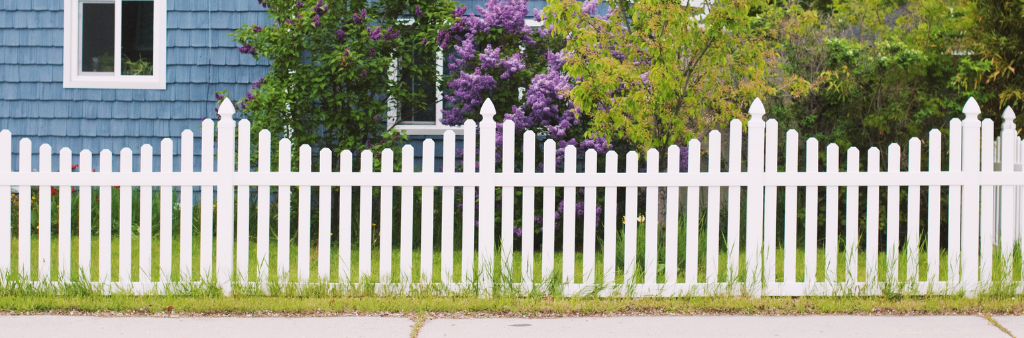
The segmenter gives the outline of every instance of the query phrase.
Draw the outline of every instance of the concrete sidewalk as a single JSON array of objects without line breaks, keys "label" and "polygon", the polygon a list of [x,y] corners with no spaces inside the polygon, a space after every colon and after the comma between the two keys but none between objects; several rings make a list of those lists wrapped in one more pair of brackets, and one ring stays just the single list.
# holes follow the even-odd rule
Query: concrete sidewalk
[{"label": "concrete sidewalk", "polygon": [[[916,316],[912,317],[874,316],[668,316],[664,317],[593,317],[550,319],[523,319],[505,318],[483,319],[437,319],[428,321],[415,336],[423,338],[448,337],[556,337],[560,338],[633,337],[942,337],[1011,337],[981,316]],[[0,316],[0,337],[72,337],[76,338],[115,337],[177,338],[183,337],[409,337],[413,335],[414,321],[408,318],[384,317],[254,318],[222,318],[200,317],[176,318],[67,316],[31,316]],[[1024,338],[1024,316],[995,316],[995,320],[1017,337]]]}]

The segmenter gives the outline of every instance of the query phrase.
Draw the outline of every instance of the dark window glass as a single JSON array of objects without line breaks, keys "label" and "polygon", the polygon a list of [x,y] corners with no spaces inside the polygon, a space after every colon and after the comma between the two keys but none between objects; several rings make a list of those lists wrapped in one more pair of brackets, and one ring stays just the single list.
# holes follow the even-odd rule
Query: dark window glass
[{"label": "dark window glass", "polygon": [[[414,107],[403,106],[401,110],[401,121],[406,122],[418,122],[422,124],[434,124],[436,120],[436,89],[435,82],[428,79],[415,78],[411,75],[407,73],[403,75],[403,82],[409,86],[410,92],[417,92],[425,95],[424,104],[423,109]],[[423,61],[435,64],[435,60],[431,59],[429,60],[414,60],[414,62],[419,62]]]},{"label": "dark window glass", "polygon": [[115,7],[113,3],[86,3],[82,5],[81,54],[81,72],[114,72],[114,56],[115,24],[114,17]]},{"label": "dark window glass", "polygon": [[121,43],[122,60],[121,75],[153,75],[153,67],[154,7],[154,1],[122,1],[122,10]]}]

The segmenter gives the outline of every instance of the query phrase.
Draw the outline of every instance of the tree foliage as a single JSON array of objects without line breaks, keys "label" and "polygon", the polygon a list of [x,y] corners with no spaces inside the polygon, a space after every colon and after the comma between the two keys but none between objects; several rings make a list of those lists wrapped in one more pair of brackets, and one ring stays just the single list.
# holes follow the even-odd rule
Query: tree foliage
[{"label": "tree foliage", "polygon": [[[969,8],[972,27],[966,31],[972,56],[961,61],[958,83],[965,91],[987,94],[998,99],[991,102],[982,102],[984,112],[994,115],[1004,107],[1011,106],[1019,111],[1024,103],[1024,76],[1015,72],[1024,65],[1024,2],[1017,0],[978,0]],[[1018,114],[1017,126],[1024,124],[1024,114]]]},{"label": "tree foliage", "polygon": [[399,146],[404,140],[403,133],[390,129],[387,122],[389,110],[404,106],[422,109],[433,102],[433,94],[411,89],[410,81],[437,78],[434,62],[413,62],[414,60],[433,59],[437,49],[434,39],[439,29],[450,23],[454,3],[450,1],[400,0],[385,1],[343,0],[321,0],[315,3],[289,0],[260,0],[274,24],[263,27],[248,24],[231,34],[242,45],[238,51],[270,62],[270,72],[257,82],[238,106],[252,122],[254,130],[269,129],[273,134],[289,136],[294,144],[308,144],[315,148],[329,148],[336,152],[343,150],[380,149]]},{"label": "tree foliage", "polygon": [[565,71],[580,82],[570,93],[571,99],[584,115],[592,119],[590,133],[624,140],[632,148],[643,153],[650,148],[666,149],[669,145],[682,143],[713,128],[721,128],[732,118],[743,118],[750,103],[755,97],[784,93],[798,97],[806,89],[805,82],[796,76],[773,82],[779,58],[776,46],[779,42],[778,24],[784,13],[765,1],[730,0],[707,2],[704,8],[681,6],[679,1],[651,0],[610,3],[611,11],[607,16],[594,15],[600,0],[591,0],[582,4],[574,0],[557,0],[551,2],[546,10],[547,21],[554,25],[554,34],[568,36]]}]

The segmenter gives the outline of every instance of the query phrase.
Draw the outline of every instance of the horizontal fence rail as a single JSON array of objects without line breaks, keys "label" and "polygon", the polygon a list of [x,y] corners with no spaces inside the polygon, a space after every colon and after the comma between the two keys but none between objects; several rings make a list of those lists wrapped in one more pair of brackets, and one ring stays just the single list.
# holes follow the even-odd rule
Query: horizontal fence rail
[{"label": "horizontal fence rail", "polygon": [[[502,122],[501,150],[496,145],[495,109],[488,99],[482,108],[483,121],[465,123],[462,155],[457,156],[455,133],[448,130],[441,141],[441,164],[435,167],[435,140],[424,140],[421,169],[415,167],[413,147],[406,145],[396,159],[393,150],[334,153],[299,145],[297,170],[293,170],[293,146],[287,138],[275,143],[264,129],[253,144],[248,120],[233,121],[234,108],[228,99],[219,108],[221,121],[204,120],[200,136],[200,171],[193,171],[194,132],[186,129],[179,140],[180,166],[174,169],[173,140],[162,140],[155,163],[153,145],[139,148],[139,171],[133,171],[133,149],[119,151],[120,172],[113,171],[113,152],[102,149],[95,164],[90,150],[83,150],[76,165],[68,148],[58,151],[58,171],[52,171],[53,148],[21,139],[17,159],[13,159],[11,132],[0,131],[0,191],[0,223],[0,283],[18,280],[46,284],[85,282],[105,289],[145,293],[204,282],[215,283],[228,295],[234,287],[281,285],[344,287],[366,285],[405,292],[421,287],[446,292],[554,292],[608,296],[669,296],[735,293],[778,296],[904,293],[976,293],[1000,290],[1021,293],[1024,198],[1024,142],[1017,135],[1013,111],[1007,107],[999,135],[990,119],[979,120],[980,106],[971,98],[964,108],[965,120],[952,119],[947,136],[937,130],[884,150],[848,148],[843,159],[837,144],[821,145],[813,137],[802,141],[794,129],[781,134],[776,120],[765,121],[761,100],[753,101],[745,135],[742,121],[732,120],[727,135],[713,130],[706,138],[641,154],[565,147],[563,164],[556,161],[556,141],[547,138],[539,147],[533,131],[516,134],[513,121]],[[32,171],[32,152],[38,151],[38,171]]]}]

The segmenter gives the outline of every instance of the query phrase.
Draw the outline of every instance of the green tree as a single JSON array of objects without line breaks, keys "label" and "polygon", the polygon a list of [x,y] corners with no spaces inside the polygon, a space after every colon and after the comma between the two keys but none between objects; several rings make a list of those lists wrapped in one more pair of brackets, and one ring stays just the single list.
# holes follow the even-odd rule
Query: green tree
[{"label": "green tree", "polygon": [[[1024,103],[1024,77],[1015,71],[1024,65],[1024,2],[1017,0],[980,0],[973,3],[970,14],[971,22],[975,25],[966,31],[970,42],[968,50],[973,55],[961,61],[957,83],[965,90],[982,94],[984,98],[995,97],[999,99],[988,102],[979,100],[983,106],[982,112],[995,118],[999,116],[1002,108],[1007,106],[1014,107],[1019,111]],[[1018,114],[1017,124],[1024,122],[1024,114]]]},{"label": "green tree", "polygon": [[392,148],[402,144],[404,134],[390,128],[387,122],[389,110],[402,108],[423,109],[434,102],[432,93],[420,87],[413,91],[413,81],[434,81],[437,75],[434,63],[414,60],[433,59],[438,48],[434,41],[437,31],[451,21],[454,3],[450,1],[401,0],[381,1],[321,0],[315,3],[290,0],[261,0],[262,5],[268,8],[267,14],[274,24],[266,26],[245,25],[231,34],[242,46],[239,51],[270,62],[270,72],[253,86],[253,90],[238,105],[253,123],[253,130],[268,129],[274,134],[289,137],[295,145],[308,144],[315,148],[329,148],[333,151]]},{"label": "green tree", "polygon": [[599,1],[589,1],[582,5],[574,0],[558,0],[550,3],[544,16],[554,27],[554,34],[569,36],[566,48],[568,57],[564,68],[569,75],[581,79],[569,95],[582,114],[592,119],[590,133],[626,141],[630,147],[643,153],[652,147],[664,152],[668,146],[681,143],[710,129],[723,127],[730,119],[744,117],[748,106],[755,97],[777,95],[781,92],[799,96],[806,88],[806,81],[796,77],[773,82],[779,58],[776,47],[779,42],[778,24],[786,13],[764,1],[731,0],[707,2],[704,8],[681,6],[678,1],[650,0],[611,3],[611,13],[606,17],[592,15]]}]

